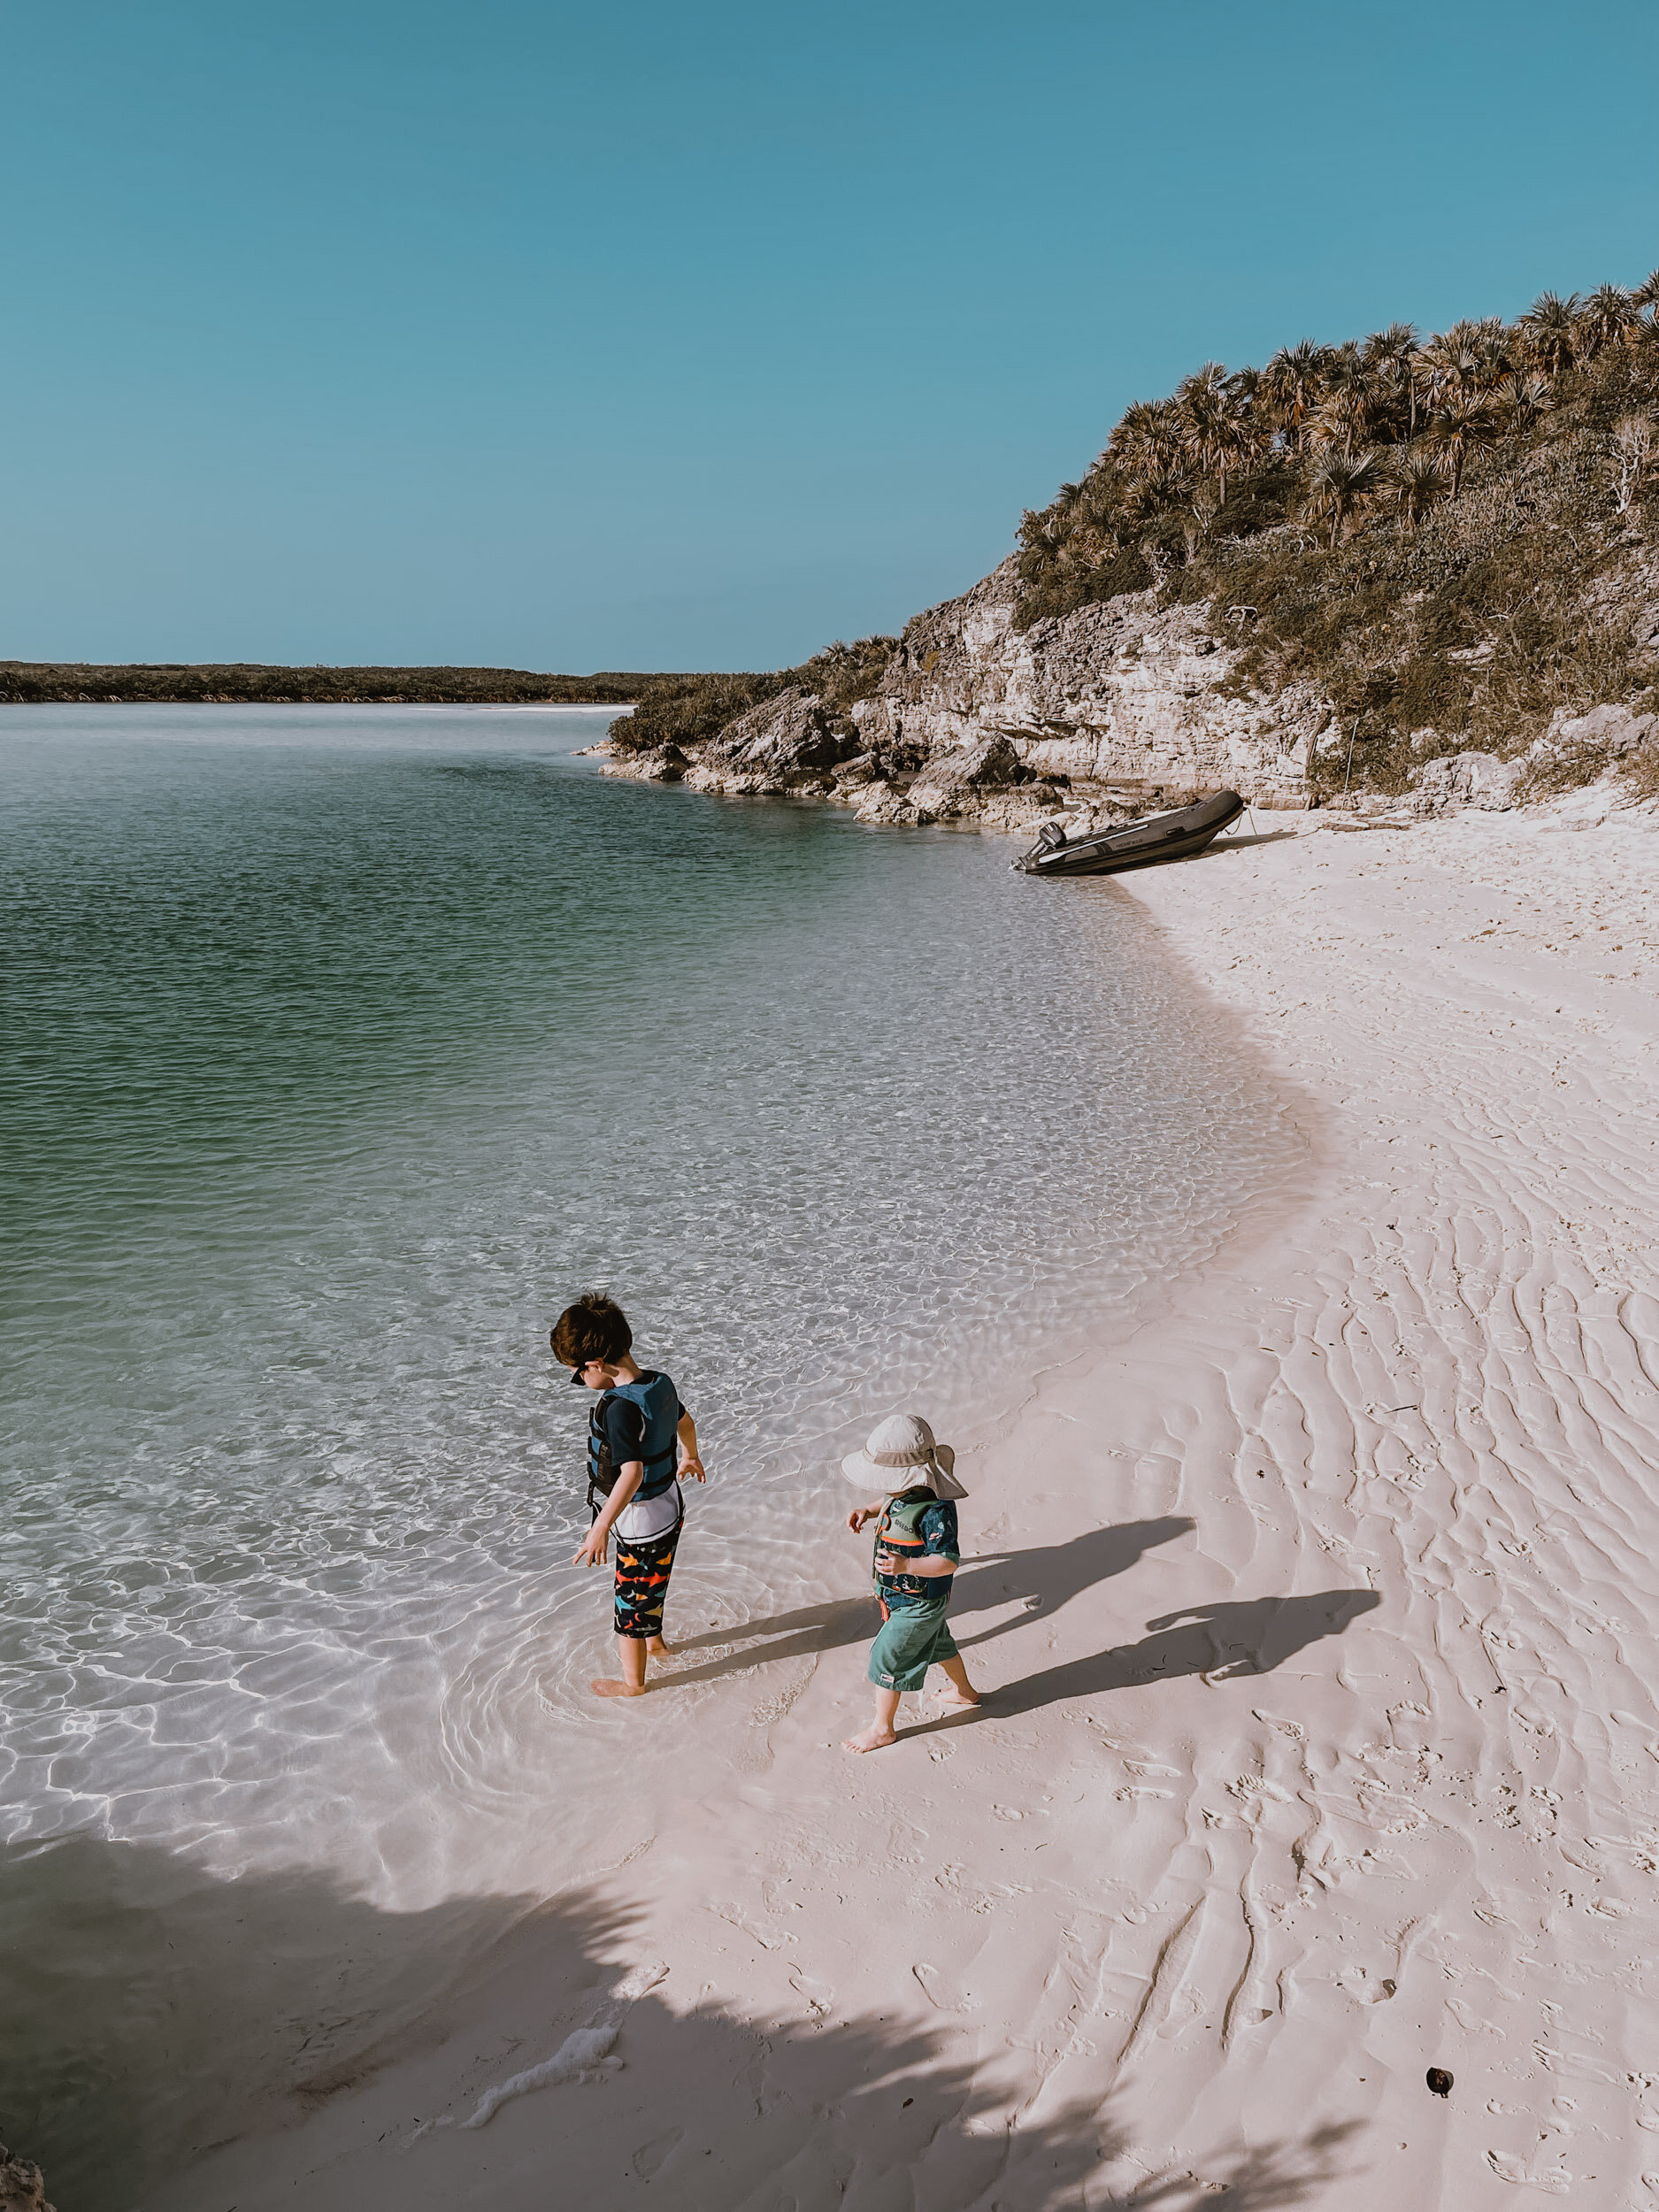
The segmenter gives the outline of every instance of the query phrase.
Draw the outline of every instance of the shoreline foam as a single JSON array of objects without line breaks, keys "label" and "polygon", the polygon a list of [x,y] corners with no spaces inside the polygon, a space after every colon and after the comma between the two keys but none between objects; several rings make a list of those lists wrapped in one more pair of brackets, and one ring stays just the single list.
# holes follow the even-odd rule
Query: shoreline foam
[{"label": "shoreline foam", "polygon": [[[1518,2185],[1594,2208],[1639,2202],[1659,2100],[1647,2062],[1659,1831],[1659,1571],[1652,1565],[1653,1473],[1659,1462],[1655,960],[1659,825],[1629,815],[1567,837],[1556,819],[1464,817],[1409,833],[1302,835],[1131,880],[1132,893],[1332,1119],[1322,1177],[1292,1217],[1223,1254],[1179,1311],[1038,1387],[1033,1403],[972,1455],[957,1631],[989,1711],[918,1726],[896,1748],[855,1763],[833,1747],[867,1697],[856,1645],[830,1652],[769,1727],[767,1763],[678,1809],[643,1855],[515,1933],[442,2021],[288,2132],[211,2156],[156,2202],[186,2212],[288,2202],[301,2177],[309,2206],[634,2204],[647,2184],[675,2207],[733,2208],[1197,2206],[1232,2186],[1255,2205],[1496,2207]],[[477,2135],[411,2133],[554,2054],[627,1970],[660,1958],[667,1978],[628,2012],[615,2074],[519,2098]]]}]

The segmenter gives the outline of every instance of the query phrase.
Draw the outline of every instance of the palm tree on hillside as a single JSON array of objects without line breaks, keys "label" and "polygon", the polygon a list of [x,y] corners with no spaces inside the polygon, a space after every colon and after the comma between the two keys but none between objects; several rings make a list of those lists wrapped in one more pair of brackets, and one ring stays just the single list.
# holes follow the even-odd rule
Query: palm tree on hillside
[{"label": "palm tree on hillside", "polygon": [[1463,321],[1429,340],[1417,355],[1433,403],[1444,403],[1453,398],[1467,402],[1491,388],[1508,367],[1501,325]]},{"label": "palm tree on hillside", "polygon": [[1329,547],[1334,550],[1344,524],[1377,491],[1379,476],[1378,457],[1370,449],[1350,457],[1328,448],[1314,463],[1309,472],[1303,511],[1313,520],[1329,520]]},{"label": "palm tree on hillside", "polygon": [[1416,436],[1416,390],[1413,375],[1413,363],[1420,338],[1415,326],[1399,321],[1365,338],[1361,348],[1361,357],[1387,402],[1389,412],[1396,419],[1404,414],[1408,438]]},{"label": "palm tree on hillside", "polygon": [[1171,464],[1180,450],[1179,428],[1172,402],[1138,402],[1129,406],[1110,435],[1106,453],[1136,479],[1157,474]]},{"label": "palm tree on hillside", "polygon": [[1578,357],[1579,339],[1578,315],[1579,302],[1577,293],[1564,297],[1546,290],[1520,318],[1518,326],[1528,351],[1546,375],[1556,378],[1574,367]]},{"label": "palm tree on hillside", "polygon": [[1491,400],[1484,395],[1466,398],[1453,395],[1432,414],[1425,434],[1442,457],[1450,479],[1450,490],[1454,498],[1461,488],[1462,479],[1471,452],[1496,435],[1497,425]]},{"label": "palm tree on hillside", "polygon": [[1126,486],[1119,505],[1119,528],[1143,540],[1148,526],[1158,523],[1172,510],[1182,510],[1189,504],[1194,490],[1194,481],[1177,459],[1134,475]]},{"label": "palm tree on hillside", "polygon": [[1210,360],[1180,380],[1173,398],[1182,452],[1189,466],[1201,475],[1213,472],[1213,449],[1217,425],[1225,411],[1226,372],[1223,364]]},{"label": "palm tree on hillside", "polygon": [[1324,394],[1317,417],[1340,436],[1345,457],[1351,458],[1356,441],[1367,441],[1381,395],[1379,381],[1356,343],[1350,342],[1336,349],[1327,365]]},{"label": "palm tree on hillside", "polygon": [[1253,457],[1257,440],[1247,387],[1237,379],[1230,378],[1222,365],[1211,361],[1184,380],[1174,396],[1180,419],[1183,454],[1189,466],[1200,475],[1217,478],[1219,502],[1225,503],[1228,474]]},{"label": "palm tree on hillside", "polygon": [[1478,326],[1476,348],[1480,361],[1479,388],[1491,391],[1515,367],[1513,335],[1500,317],[1484,318]]},{"label": "palm tree on hillside", "polygon": [[1226,384],[1230,418],[1234,426],[1236,464],[1240,466],[1263,459],[1271,440],[1270,412],[1263,398],[1263,373],[1248,365],[1231,374]]},{"label": "palm tree on hillside", "polygon": [[1436,456],[1419,442],[1397,449],[1390,472],[1395,508],[1409,527],[1415,528],[1433,504],[1447,494],[1446,476]]},{"label": "palm tree on hillside", "polygon": [[1532,428],[1554,404],[1554,390],[1548,378],[1536,373],[1512,372],[1499,381],[1491,398],[1504,432],[1512,434]]},{"label": "palm tree on hillside", "polygon": [[1259,393],[1266,411],[1294,448],[1300,450],[1302,444],[1302,426],[1317,404],[1322,393],[1327,349],[1306,338],[1293,347],[1281,349],[1270,359],[1262,374]]},{"label": "palm tree on hillside", "polygon": [[[1305,339],[1277,351],[1260,372],[1206,362],[1163,401],[1139,402],[1126,410],[1083,484],[1064,486],[1048,509],[1021,522],[1022,580],[1049,576],[1056,600],[1076,587],[1076,577],[1137,546],[1160,575],[1185,537],[1190,558],[1217,522],[1237,479],[1271,453],[1279,465],[1259,480],[1262,512],[1239,511],[1238,526],[1248,534],[1282,507],[1286,479],[1300,484],[1302,509],[1333,550],[1360,509],[1383,495],[1405,527],[1416,528],[1439,500],[1460,495],[1472,455],[1493,439],[1527,437],[1568,395],[1561,381],[1613,344],[1640,345],[1647,364],[1659,347],[1659,268],[1630,290],[1609,282],[1585,296],[1543,292],[1512,326],[1495,317],[1463,320],[1420,342],[1412,325],[1399,323],[1336,347]],[[1637,413],[1619,426],[1621,498],[1633,503],[1635,485],[1655,466],[1651,443],[1634,462]],[[1646,410],[1646,369],[1632,362],[1629,399]]]},{"label": "palm tree on hillside", "polygon": [[1580,357],[1588,359],[1607,347],[1620,342],[1635,322],[1639,314],[1630,294],[1616,284],[1607,283],[1597,288],[1581,304],[1577,319],[1580,336]]}]

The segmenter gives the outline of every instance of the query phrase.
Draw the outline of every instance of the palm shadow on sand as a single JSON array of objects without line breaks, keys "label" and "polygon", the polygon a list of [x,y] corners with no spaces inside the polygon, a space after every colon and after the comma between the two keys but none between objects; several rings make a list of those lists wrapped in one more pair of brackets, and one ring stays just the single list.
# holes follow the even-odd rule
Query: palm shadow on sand
[{"label": "palm shadow on sand", "polygon": [[[457,1898],[419,1911],[386,1911],[311,1870],[270,1870],[220,1878],[167,1850],[85,1836],[32,1848],[0,1845],[0,2064],[8,2141],[43,2165],[51,2197],[80,2212],[129,2212],[134,2203],[288,2208],[565,2205],[580,2200],[522,2148],[530,2110],[514,2106],[483,2135],[462,2127],[484,2087],[555,2053],[572,2032],[617,2014],[609,1995],[625,1973],[649,1958],[637,1901],[576,1887],[550,1901],[510,1895]],[[1070,2100],[1051,2093],[1011,2128],[998,2074],[937,2024],[858,2012],[822,2018],[651,1989],[625,2008],[616,2048],[624,2068],[609,2087],[552,2086],[539,2123],[572,2170],[588,2177],[587,2212],[628,2212],[649,2198],[679,2212],[772,2212],[788,2202],[1071,2212],[1085,2198],[1129,2212],[1262,2212],[1339,2199],[1358,2167],[1362,2121],[1339,2119],[1264,2141],[1223,2140],[1194,2172],[1182,2158],[1122,2194],[1101,2195],[1098,2177],[1146,2134],[1129,2089]],[[330,2133],[285,2139],[283,2131],[325,2115]],[[219,2154],[238,2159],[238,2190],[219,2184]]]},{"label": "palm shadow on sand", "polygon": [[[1025,1608],[975,1633],[956,1636],[964,1652],[1051,1614],[1083,1593],[1135,1565],[1149,1550],[1191,1532],[1195,1525],[1189,1517],[1168,1517],[1094,1530],[1060,1545],[982,1555],[963,1568],[955,1578],[952,1619],[1017,1601]],[[672,1640],[676,1655],[718,1648],[722,1655],[699,1665],[676,1667],[655,1678],[654,1688],[710,1681],[767,1663],[823,1654],[870,1640],[878,1625],[873,1601],[863,1597],[803,1607],[779,1616]]]}]

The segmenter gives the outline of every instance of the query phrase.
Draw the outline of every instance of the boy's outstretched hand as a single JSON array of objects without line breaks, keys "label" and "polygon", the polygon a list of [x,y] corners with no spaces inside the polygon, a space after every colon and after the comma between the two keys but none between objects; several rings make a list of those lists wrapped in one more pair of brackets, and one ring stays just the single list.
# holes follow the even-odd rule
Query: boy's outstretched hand
[{"label": "boy's outstretched hand", "polygon": [[700,1456],[695,1453],[680,1461],[676,1471],[678,1478],[682,1480],[689,1478],[700,1483],[705,1483],[707,1479],[705,1469]]},{"label": "boy's outstretched hand", "polygon": [[595,1522],[588,1538],[572,1559],[572,1565],[603,1565],[606,1562],[610,1530]]},{"label": "boy's outstretched hand", "polygon": [[862,1506],[852,1510],[848,1516],[846,1524],[852,1532],[858,1533],[866,1524],[878,1517],[882,1509],[879,1506]]}]

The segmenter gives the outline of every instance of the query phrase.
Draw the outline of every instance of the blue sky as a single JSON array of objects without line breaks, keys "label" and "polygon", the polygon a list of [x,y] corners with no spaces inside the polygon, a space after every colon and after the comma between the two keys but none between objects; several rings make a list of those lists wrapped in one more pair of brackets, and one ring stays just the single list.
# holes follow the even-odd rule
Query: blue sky
[{"label": "blue sky", "polygon": [[1640,4],[1139,5],[887,0],[887,5],[494,0],[51,0],[6,15],[0,343],[0,655],[15,657],[507,664],[541,668],[776,666],[962,590],[1010,549],[1020,512],[1082,471],[1129,399],[1159,394],[1204,357],[1261,361],[1281,342],[1523,308],[1539,290],[1640,280],[1659,259],[1659,171],[1652,135],[1659,9]]}]

